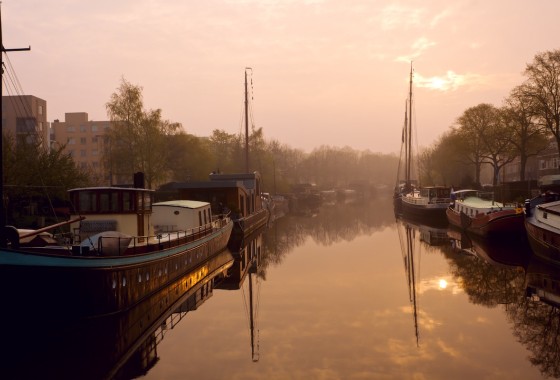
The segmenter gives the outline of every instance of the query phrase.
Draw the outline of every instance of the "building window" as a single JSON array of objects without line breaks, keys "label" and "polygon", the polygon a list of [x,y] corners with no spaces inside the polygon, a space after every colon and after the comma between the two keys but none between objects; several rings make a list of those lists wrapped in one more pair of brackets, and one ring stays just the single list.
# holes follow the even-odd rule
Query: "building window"
[{"label": "building window", "polygon": [[98,126],[96,125],[92,125],[91,128],[91,132],[97,132],[98,130]]},{"label": "building window", "polygon": [[98,151],[97,149],[93,149],[91,153],[92,156],[96,156],[98,155]]},{"label": "building window", "polygon": [[80,162],[80,168],[85,169],[87,168],[88,164],[87,162]]},{"label": "building window", "polygon": [[75,127],[73,126],[67,126],[66,129],[67,132],[75,132]]},{"label": "building window", "polygon": [[87,126],[85,125],[80,125],[80,132],[87,132]]},{"label": "building window", "polygon": [[93,143],[97,143],[98,141],[98,137],[96,136],[94,137],[92,137],[91,142]]},{"label": "building window", "polygon": [[547,164],[546,160],[540,160],[540,169],[542,170],[547,169],[547,165],[545,164]]},{"label": "building window", "polygon": [[87,142],[85,137],[81,137],[83,138],[80,138],[80,144],[85,145],[86,143]]},{"label": "building window", "polygon": [[36,130],[36,122],[35,118],[24,118],[18,117],[16,120],[16,133],[20,134],[31,133],[35,132]]},{"label": "building window", "polygon": [[43,107],[44,106],[40,105],[38,107],[38,114],[41,115],[43,114]]},{"label": "building window", "polygon": [[556,169],[557,167],[558,169],[558,157],[557,159],[556,157],[552,159],[552,168]]},{"label": "building window", "polygon": [[86,150],[81,150],[80,152],[80,156],[82,157],[86,157]]},{"label": "building window", "polygon": [[75,138],[68,138],[67,142],[69,146],[70,145],[74,145],[75,143]]}]

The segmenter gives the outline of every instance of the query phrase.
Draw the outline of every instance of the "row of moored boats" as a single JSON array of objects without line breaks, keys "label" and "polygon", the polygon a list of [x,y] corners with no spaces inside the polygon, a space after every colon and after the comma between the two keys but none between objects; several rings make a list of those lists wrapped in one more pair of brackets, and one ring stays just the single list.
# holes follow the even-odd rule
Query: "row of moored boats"
[{"label": "row of moored boats", "polygon": [[547,192],[526,201],[524,205],[517,203],[503,203],[494,199],[494,193],[480,190],[461,190],[455,191],[447,187],[435,186],[398,192],[394,198],[396,211],[406,217],[437,225],[449,224],[466,232],[485,238],[499,238],[508,239],[525,233],[533,250],[538,256],[555,263],[560,263],[560,195],[552,192]]}]

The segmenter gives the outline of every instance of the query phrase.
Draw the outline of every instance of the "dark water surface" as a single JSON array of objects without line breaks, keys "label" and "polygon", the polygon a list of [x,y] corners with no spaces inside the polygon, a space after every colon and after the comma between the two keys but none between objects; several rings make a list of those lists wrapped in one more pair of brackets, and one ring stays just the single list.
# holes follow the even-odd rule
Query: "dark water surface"
[{"label": "dark water surface", "polygon": [[[49,335],[39,323],[49,311],[39,310],[25,325],[4,327],[14,332],[4,350],[10,350],[7,375],[0,378],[24,378],[41,373],[44,378],[129,378],[142,375],[147,379],[534,379],[560,376],[559,324],[558,289],[554,292],[559,270],[534,259],[524,239],[508,244],[490,244],[470,239],[456,231],[420,225],[395,219],[390,198],[359,204],[323,206],[319,212],[284,216],[253,239],[245,252],[259,256],[258,268],[241,279],[215,277],[213,290],[199,291],[194,285],[182,300],[179,284],[148,306],[135,311],[136,316],[122,316],[109,321],[96,321],[86,328],[81,324],[70,329],[71,334],[55,333]],[[238,254],[225,252],[213,266],[196,275],[201,277],[219,273],[222,264],[228,262],[230,274],[239,263],[230,259]],[[183,312],[160,316],[159,310],[182,305]],[[32,325],[41,326],[31,337]],[[254,339],[251,345],[251,321]]]}]

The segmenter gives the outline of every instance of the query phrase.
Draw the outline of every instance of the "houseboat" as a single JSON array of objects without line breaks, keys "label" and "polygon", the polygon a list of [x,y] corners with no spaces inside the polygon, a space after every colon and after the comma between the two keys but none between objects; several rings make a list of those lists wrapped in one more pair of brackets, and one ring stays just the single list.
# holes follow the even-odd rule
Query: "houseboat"
[{"label": "houseboat", "polygon": [[257,172],[253,173],[227,174],[215,173],[209,174],[209,181],[191,182],[172,182],[161,187],[158,192],[158,197],[165,199],[188,199],[209,202],[213,211],[219,213],[230,212],[230,216],[234,223],[231,241],[242,239],[266,224],[270,215],[262,200],[261,175]]},{"label": "houseboat", "polygon": [[[217,253],[226,248],[233,226],[231,219],[224,215],[213,215],[209,203],[197,201],[177,201],[153,203],[154,190],[140,188],[116,187],[94,187],[69,190],[70,198],[75,208],[70,218],[70,235],[46,233],[45,229],[34,231],[19,231],[13,227],[6,227],[8,239],[7,248],[0,249],[0,287],[3,299],[13,306],[32,302],[38,310],[45,309],[67,310],[81,316],[104,315],[128,309]],[[34,234],[45,238],[30,239]]]}]

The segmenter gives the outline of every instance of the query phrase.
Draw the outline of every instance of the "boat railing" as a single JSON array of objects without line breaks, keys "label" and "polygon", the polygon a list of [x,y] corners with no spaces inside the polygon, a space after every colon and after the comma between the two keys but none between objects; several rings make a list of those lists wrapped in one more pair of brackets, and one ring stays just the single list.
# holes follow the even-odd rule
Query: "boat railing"
[{"label": "boat railing", "polygon": [[212,233],[216,229],[222,228],[229,222],[228,218],[216,220],[217,224],[209,223],[199,227],[187,230],[159,232],[155,235],[148,235],[132,237],[114,236],[100,236],[96,249],[98,254],[102,256],[110,256],[133,255],[146,253],[171,248],[191,242],[195,241]]}]

